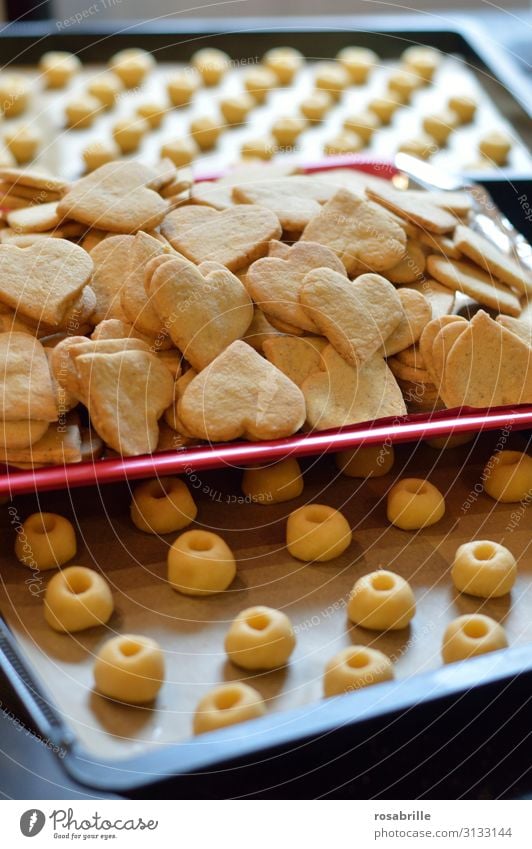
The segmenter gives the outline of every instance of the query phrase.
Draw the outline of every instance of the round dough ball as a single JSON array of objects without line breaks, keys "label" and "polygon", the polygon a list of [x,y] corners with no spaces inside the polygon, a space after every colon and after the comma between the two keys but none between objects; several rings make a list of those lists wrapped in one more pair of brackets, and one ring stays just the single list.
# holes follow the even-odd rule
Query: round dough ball
[{"label": "round dough ball", "polygon": [[57,568],[73,558],[76,554],[77,548],[75,532],[71,523],[65,518],[59,515],[51,513],[34,513],[25,520],[15,542],[15,555],[19,561],[30,568],[42,570],[47,570]]},{"label": "round dough ball", "polygon": [[81,63],[78,57],[69,52],[63,51],[49,51],[42,55],[39,64],[39,69],[44,78],[45,83],[48,88],[61,88],[65,87],[81,68]]},{"label": "round dough ball", "polygon": [[192,57],[191,63],[202,79],[205,86],[214,86],[218,84],[230,68],[231,64],[231,58],[224,52],[215,48],[204,48],[197,51]]},{"label": "round dough ball", "polygon": [[508,161],[508,157],[512,147],[512,142],[503,132],[495,130],[485,134],[479,143],[479,151],[481,155],[495,164],[501,166],[505,165]]},{"label": "round dough ball", "polygon": [[313,122],[320,122],[333,105],[333,100],[328,92],[321,90],[316,90],[304,99],[300,105],[300,111],[304,117]]},{"label": "round dough ball", "polygon": [[266,137],[250,139],[244,142],[241,147],[241,154],[243,158],[249,159],[270,160],[276,152],[276,145],[275,141],[272,137],[264,136]]},{"label": "round dough ball", "polygon": [[264,606],[255,606],[242,611],[234,619],[225,638],[225,650],[230,660],[239,667],[249,670],[269,670],[284,666],[295,648],[296,641],[290,620],[282,611]]},{"label": "round dough ball", "polygon": [[465,95],[454,95],[449,98],[448,103],[448,108],[456,114],[460,124],[467,124],[472,122],[475,116],[477,108],[476,100],[473,97]]},{"label": "round dough ball", "polygon": [[54,575],[46,589],[44,600],[44,615],[49,626],[59,632],[75,632],[105,624],[111,616],[114,608],[113,596],[109,584],[97,571],[81,566],[71,566]]},{"label": "round dough ball", "polygon": [[486,493],[495,500],[506,503],[524,502],[532,496],[532,456],[516,451],[504,450],[492,456],[486,466],[482,477]]},{"label": "round dough ball", "polygon": [[167,81],[167,92],[171,102],[174,107],[178,107],[186,105],[190,103],[192,97],[200,85],[200,79],[196,71],[190,69],[177,72]]},{"label": "round dough ball", "polygon": [[456,448],[473,441],[475,437],[475,433],[460,433],[454,434],[452,433],[446,436],[438,437],[425,440],[430,447],[440,450]]},{"label": "round dough ball", "polygon": [[344,130],[324,144],[324,152],[328,155],[340,155],[359,152],[364,147],[364,143],[362,139],[358,134]]},{"label": "round dough ball", "polygon": [[101,73],[90,82],[87,89],[88,93],[97,99],[106,110],[111,109],[115,104],[117,98],[124,88],[119,78],[114,73]]},{"label": "round dough ball", "polygon": [[406,478],[401,480],[390,489],[387,499],[387,518],[395,526],[404,530],[415,530],[431,526],[440,520],[445,512],[445,502],[444,498],[437,488],[427,480],[412,478]]},{"label": "round dough ball", "polygon": [[153,56],[148,52],[139,48],[128,48],[116,53],[111,59],[109,64],[112,71],[118,76],[125,87],[129,89],[139,86],[144,80],[155,64]]},{"label": "round dough ball", "polygon": [[307,125],[306,121],[302,118],[297,116],[291,117],[287,116],[276,119],[271,128],[271,133],[280,147],[290,147],[294,146],[298,138],[305,129]]},{"label": "round dough ball", "polygon": [[504,627],[488,616],[476,613],[463,615],[453,620],[446,629],[443,639],[442,656],[445,663],[451,663],[477,656],[493,651],[507,647],[508,643]]},{"label": "round dough ball", "polygon": [[4,141],[7,148],[14,157],[18,164],[24,164],[32,160],[36,155],[41,144],[42,138],[39,132],[30,127],[24,127],[17,130],[9,130],[4,133]]},{"label": "round dough ball", "polygon": [[153,101],[147,101],[137,106],[136,113],[138,117],[146,120],[152,129],[156,129],[160,127],[162,121],[168,110],[165,106]]},{"label": "round dough ball", "polygon": [[346,70],[348,72],[351,83],[359,85],[366,82],[370,72],[374,68],[378,61],[378,57],[376,53],[369,49],[361,47],[350,46],[339,51],[336,58]]},{"label": "round dough ball", "polygon": [[167,158],[171,160],[176,167],[180,167],[188,165],[195,159],[199,152],[197,146],[193,140],[189,138],[181,138],[173,141],[165,142],[161,147],[160,154],[162,159]]},{"label": "round dough ball", "polygon": [[437,113],[425,116],[422,122],[423,130],[430,136],[440,145],[446,145],[449,136],[456,127],[458,122],[455,113],[449,110],[445,110],[440,113]]},{"label": "round dough ball", "polygon": [[268,93],[278,85],[278,80],[276,75],[266,67],[259,66],[248,71],[244,77],[244,87],[257,104],[262,104],[265,100]]},{"label": "round dough ball", "polygon": [[412,45],[403,52],[402,59],[408,69],[415,73],[426,83],[430,82],[433,78],[434,74],[438,68],[441,61],[441,55],[439,51],[430,47],[419,45]]},{"label": "round dough ball", "polygon": [[86,94],[82,94],[73,99],[66,104],[65,111],[67,126],[71,129],[84,129],[89,127],[93,124],[94,120],[101,111],[102,107],[101,102],[93,96]]},{"label": "round dough ball", "polygon": [[390,659],[380,651],[363,646],[349,646],[338,653],[327,663],[324,674],[323,687],[325,697],[330,697],[393,679],[394,675],[393,665]]},{"label": "round dough ball", "polygon": [[297,49],[290,47],[279,47],[270,49],[263,57],[263,63],[270,71],[274,73],[279,84],[283,85],[288,85],[292,82],[294,77],[304,64],[305,61],[303,56]]},{"label": "round dough ball", "polygon": [[9,73],[5,73],[0,76],[0,109],[6,118],[15,117],[23,113],[27,109],[30,99],[30,83],[28,79],[21,74]]},{"label": "round dough ball", "polygon": [[339,556],[347,549],[351,542],[352,534],[349,524],[340,511],[323,504],[308,504],[292,512],[288,517],[286,533],[288,551],[293,557],[306,562],[313,561],[326,562]]},{"label": "round dough ball", "polygon": [[149,131],[149,124],[144,119],[138,118],[130,118],[128,119],[123,119],[115,123],[112,130],[113,137],[123,154],[135,152],[138,148],[143,138]]},{"label": "round dough ball", "polygon": [[348,477],[361,478],[381,477],[389,473],[393,466],[395,458],[393,444],[366,444],[340,452],[335,455],[335,461],[338,468]]},{"label": "round dough ball", "polygon": [[389,77],[387,84],[388,90],[397,96],[404,104],[409,103],[414,92],[419,88],[422,83],[418,75],[407,69],[400,68]]},{"label": "round dough ball", "polygon": [[197,508],[186,484],[178,478],[168,477],[162,477],[143,482],[133,489],[133,499],[130,509],[131,518],[135,526],[144,533],[163,534],[177,531],[187,526],[196,518]]},{"label": "round dough ball", "polygon": [[351,622],[371,630],[398,630],[406,627],[414,616],[416,607],[414,594],[408,582],[400,576],[390,571],[384,570],[378,570],[360,578],[353,587],[348,604],[348,616]]},{"label": "round dough ball", "polygon": [[451,575],[454,585],[460,591],[480,598],[492,598],[501,596],[510,592],[515,582],[517,574],[517,567],[516,560],[508,549],[495,542],[484,540],[476,540],[462,545],[457,549],[452,568]]},{"label": "round dough ball", "polygon": [[401,142],[398,148],[398,152],[402,152],[414,156],[423,160],[427,160],[438,150],[438,146],[434,138],[426,135],[421,135]]},{"label": "round dough ball", "polygon": [[170,548],[168,555],[168,580],[172,587],[186,595],[200,596],[218,593],[227,589],[236,576],[236,565],[234,557],[230,549],[221,537],[208,531],[198,530],[191,530],[179,536]]},{"label": "round dough ball", "polygon": [[220,122],[208,116],[199,116],[191,120],[189,128],[192,137],[199,148],[203,151],[211,150],[215,146],[222,131]]},{"label": "round dough ball", "polygon": [[261,695],[253,688],[240,682],[234,682],[221,685],[207,693],[198,703],[194,717],[193,730],[196,735],[212,731],[262,716],[266,713],[265,703]]},{"label": "round dough ball", "polygon": [[382,125],[389,125],[396,111],[402,104],[399,98],[391,94],[386,97],[379,97],[375,98],[368,103],[368,111],[373,112],[379,119]]},{"label": "round dough ball", "polygon": [[110,638],[97,653],[93,671],[96,690],[106,697],[131,704],[143,704],[153,701],[161,688],[165,675],[163,651],[155,640],[141,635],[126,634]]},{"label": "round dough ball", "polygon": [[86,167],[86,171],[89,172],[119,158],[120,154],[120,150],[116,144],[111,140],[99,141],[93,142],[86,146],[83,151],[83,159]]},{"label": "round dough ball", "polygon": [[249,94],[245,93],[238,95],[225,98],[220,101],[220,110],[224,119],[228,125],[235,126],[243,123],[249,113],[255,107],[255,102]]},{"label": "round dough ball", "polygon": [[303,480],[299,464],[295,458],[288,458],[263,467],[249,467],[244,472],[242,480],[242,490],[253,502],[265,505],[284,502],[298,497],[303,491]]},{"label": "round dough ball", "polygon": [[339,100],[343,92],[350,85],[350,76],[341,64],[334,62],[321,62],[316,65],[315,83],[316,89],[327,91],[333,100]]},{"label": "round dough ball", "polygon": [[367,111],[349,117],[344,120],[343,128],[347,131],[352,132],[359,136],[366,144],[370,142],[374,132],[380,127],[380,122],[374,112]]}]

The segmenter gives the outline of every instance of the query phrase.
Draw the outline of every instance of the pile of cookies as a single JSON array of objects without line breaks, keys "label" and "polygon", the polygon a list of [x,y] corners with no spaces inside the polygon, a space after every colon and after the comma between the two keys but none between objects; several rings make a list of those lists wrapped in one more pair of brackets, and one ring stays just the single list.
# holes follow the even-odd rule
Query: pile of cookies
[{"label": "pile of cookies", "polygon": [[[0,169],[0,180],[11,187],[5,198],[32,198],[27,206],[13,205],[0,232],[0,358],[2,363],[1,460],[19,466],[75,462],[113,451],[128,456],[178,448],[193,441],[265,440],[285,437],[304,429],[325,429],[443,407],[532,404],[532,280],[529,272],[473,229],[471,198],[467,194],[403,191],[374,176],[340,169],[313,175],[284,174],[275,166],[241,166],[216,182],[190,185],[167,159],[153,166],[127,161],[107,163],[71,185],[35,170]],[[472,299],[464,314],[455,315],[458,292]]]}]

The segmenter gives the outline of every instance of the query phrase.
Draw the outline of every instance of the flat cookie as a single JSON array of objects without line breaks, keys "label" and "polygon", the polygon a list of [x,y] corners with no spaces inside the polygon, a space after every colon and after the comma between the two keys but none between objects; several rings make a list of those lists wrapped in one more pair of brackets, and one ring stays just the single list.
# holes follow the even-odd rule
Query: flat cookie
[{"label": "flat cookie", "polygon": [[508,330],[514,333],[527,345],[532,346],[532,323],[527,321],[503,315],[496,316],[496,321]]},{"label": "flat cookie", "polygon": [[451,315],[454,310],[456,297],[456,293],[451,289],[432,279],[426,279],[420,282],[409,284],[405,287],[421,293],[431,305],[433,319],[446,315]]},{"label": "flat cookie", "polygon": [[424,230],[435,233],[441,234],[453,231],[456,225],[456,219],[453,215],[434,203],[430,199],[430,193],[423,192],[413,197],[409,191],[401,191],[387,185],[376,187],[372,185],[367,187],[366,192],[370,198]]},{"label": "flat cookie", "polygon": [[281,371],[300,388],[304,381],[313,373],[319,370],[322,366],[322,352],[328,344],[327,340],[322,337],[314,337],[308,336],[301,338],[290,336],[281,336],[265,340],[263,344],[263,351],[267,359]]},{"label": "flat cookie", "polygon": [[262,311],[258,307],[254,307],[253,318],[243,338],[243,340],[261,354],[263,351],[264,343],[267,339],[276,338],[284,335],[275,328],[270,323]]},{"label": "flat cookie", "polygon": [[432,358],[432,349],[435,338],[443,327],[451,324],[458,323],[465,326],[467,320],[460,316],[448,315],[432,319],[426,326],[421,335],[419,342],[419,349],[427,370],[433,383],[439,387],[441,380],[441,374],[435,370]]},{"label": "flat cookie", "polygon": [[398,263],[386,271],[386,278],[396,284],[406,284],[418,281],[422,279],[425,268],[426,261],[424,252],[420,246],[415,240],[408,238],[406,246],[406,253]]},{"label": "flat cookie", "polygon": [[409,347],[419,340],[421,333],[432,317],[432,310],[429,302],[421,293],[412,289],[404,288],[397,291],[404,313],[399,323],[386,340],[380,352],[386,357],[393,355]]},{"label": "flat cookie", "polygon": [[26,448],[10,449],[0,449],[0,461],[22,468],[27,464],[32,468],[43,466],[60,465],[81,462],[81,437],[79,427],[75,425],[68,425],[60,424],[50,426],[40,440]]},{"label": "flat cookie", "polygon": [[40,440],[49,427],[49,423],[45,421],[32,421],[28,420],[10,421],[0,420],[0,448],[8,450],[17,449],[24,449]]},{"label": "flat cookie", "polygon": [[427,259],[427,268],[430,275],[449,288],[460,291],[469,296],[481,304],[503,313],[517,317],[520,313],[522,308],[519,298],[506,285],[499,283],[475,265],[467,261],[453,261],[437,255],[430,255]]},{"label": "flat cookie", "polygon": [[532,295],[532,274],[521,266],[511,257],[503,253],[491,242],[480,234],[463,225],[459,225],[456,229],[454,236],[454,243],[461,252],[489,274],[494,276],[507,285],[515,288],[520,292]]},{"label": "flat cookie", "polygon": [[95,324],[108,319],[119,319],[123,320],[127,318],[122,307],[121,298],[121,291],[126,284],[126,276],[129,260],[135,241],[135,237],[131,235],[115,235],[105,239],[94,247],[90,255],[94,264],[94,269],[91,286],[96,296],[96,307],[93,313],[93,319]]},{"label": "flat cookie", "polygon": [[154,308],[147,295],[144,285],[144,270],[147,263],[153,258],[160,255],[173,253],[169,245],[165,245],[157,239],[143,231],[139,231],[134,238],[130,248],[126,275],[120,296],[120,302],[122,310],[127,319],[139,330],[146,334],[156,337],[163,331],[161,322]]},{"label": "flat cookie", "polygon": [[248,182],[239,184],[233,187],[232,194],[232,199],[239,203],[255,204],[270,209],[278,218],[283,229],[294,232],[301,232],[313,217],[320,212],[321,205],[330,199],[334,193],[334,189],[323,182],[302,175],[300,176],[290,176],[283,179],[259,183]]},{"label": "flat cookie", "polygon": [[0,360],[2,367],[0,374],[0,396],[1,402],[0,419],[13,422],[23,420],[50,422],[57,420],[58,412],[56,406],[54,392],[45,350],[39,341],[24,333],[14,332],[10,333],[0,333]]},{"label": "flat cookie", "polygon": [[59,225],[61,218],[57,211],[58,203],[54,201],[55,202],[43,203],[10,212],[7,216],[7,220],[10,227],[18,233],[31,233],[48,231],[53,229]]}]

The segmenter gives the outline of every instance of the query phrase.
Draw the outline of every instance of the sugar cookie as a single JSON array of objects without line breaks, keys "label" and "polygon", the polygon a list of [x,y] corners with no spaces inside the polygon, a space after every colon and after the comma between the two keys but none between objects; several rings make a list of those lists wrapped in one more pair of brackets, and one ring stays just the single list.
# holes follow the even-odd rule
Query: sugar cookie
[{"label": "sugar cookie", "polygon": [[47,586],[44,598],[44,613],[47,623],[56,631],[73,633],[104,624],[109,620],[114,608],[113,596],[109,585],[102,575],[92,569],[80,566],[71,566],[56,573]]},{"label": "sugar cookie", "polygon": [[389,658],[378,650],[362,646],[349,646],[338,653],[327,663],[324,674],[323,687],[325,697],[331,697],[393,679],[394,675],[393,665]]},{"label": "sugar cookie", "polygon": [[50,51],[43,54],[39,62],[39,69],[44,77],[45,83],[48,88],[61,88],[65,87],[81,68],[81,63],[78,57],[71,53],[63,51]]},{"label": "sugar cookie", "polygon": [[346,70],[348,72],[351,83],[359,85],[365,83],[371,71],[378,61],[378,57],[375,52],[367,48],[350,46],[339,51],[336,58]]},{"label": "sugar cookie", "polygon": [[341,555],[351,543],[352,533],[347,521],[340,511],[323,504],[308,504],[292,512],[288,518],[286,532],[288,550],[291,555],[299,560],[325,562]]},{"label": "sugar cookie", "polygon": [[351,622],[371,630],[398,630],[406,627],[414,616],[416,607],[414,594],[408,582],[400,576],[390,571],[381,569],[357,579],[352,590],[348,604],[348,616]]},{"label": "sugar cookie", "polygon": [[465,95],[452,95],[448,101],[448,108],[456,114],[460,124],[466,124],[471,123],[475,116],[477,108],[477,102],[473,97]]},{"label": "sugar cookie", "polygon": [[204,85],[209,86],[214,86],[219,84],[231,66],[231,59],[226,53],[216,48],[209,47],[198,50],[193,55],[191,61],[192,65],[202,78]]},{"label": "sugar cookie", "polygon": [[195,518],[197,514],[197,508],[185,483],[177,478],[163,477],[144,482],[133,489],[133,500],[130,507],[132,521],[138,529],[147,533],[158,534],[164,534],[180,530],[190,524]]},{"label": "sugar cookie", "polygon": [[224,118],[228,125],[234,126],[242,124],[255,105],[255,101],[248,92],[224,98],[220,101],[220,110]]},{"label": "sugar cookie", "polygon": [[186,595],[197,596],[211,595],[226,590],[236,576],[236,563],[231,550],[221,537],[211,532],[200,530],[192,530],[180,535],[171,546],[168,555],[168,580],[172,588]]},{"label": "sugar cookie", "polygon": [[512,141],[502,131],[494,130],[489,133],[484,135],[479,142],[478,148],[481,155],[496,165],[503,166],[507,163],[512,146]]},{"label": "sugar cookie", "polygon": [[252,467],[245,469],[242,480],[242,492],[256,503],[266,505],[283,502],[296,498],[303,492],[303,480],[298,462],[295,458],[289,458],[264,466]]},{"label": "sugar cookie", "polygon": [[486,466],[482,477],[486,493],[494,499],[503,503],[515,503],[524,501],[532,495],[532,457],[523,452],[504,450],[491,457]]},{"label": "sugar cookie", "polygon": [[363,444],[351,449],[340,452],[335,455],[335,461],[338,468],[348,477],[363,478],[381,477],[389,473],[394,465],[394,450],[392,444]]},{"label": "sugar cookie", "polygon": [[114,73],[101,73],[90,82],[87,88],[87,93],[100,101],[104,109],[111,109],[115,104],[117,98],[124,88],[119,78]]},{"label": "sugar cookie", "polygon": [[367,186],[366,193],[370,198],[410,223],[415,225],[423,230],[440,234],[454,231],[456,224],[456,217],[431,200],[431,194],[426,192],[421,196],[412,192],[399,190],[388,185],[386,181],[380,180],[378,186],[375,182]]},{"label": "sugar cookie", "polygon": [[476,264],[505,284],[518,290],[524,294],[532,295],[532,277],[529,271],[511,256],[502,252],[495,244],[480,234],[468,227],[460,224],[456,228],[453,239],[456,248]]},{"label": "sugar cookie", "polygon": [[390,488],[387,498],[387,517],[392,524],[404,530],[415,530],[433,525],[441,519],[445,512],[445,502],[444,498],[437,488],[427,480],[412,478],[404,478]]},{"label": "sugar cookie", "polygon": [[333,99],[327,91],[321,90],[316,90],[305,98],[300,105],[300,111],[305,118],[312,122],[321,122],[333,104]]},{"label": "sugar cookie", "polygon": [[445,663],[451,663],[480,655],[507,647],[508,643],[504,628],[489,616],[478,614],[467,614],[454,619],[447,628],[443,637],[442,656]]},{"label": "sugar cookie", "polygon": [[338,100],[344,91],[350,84],[350,77],[343,65],[333,62],[321,62],[316,65],[315,72],[315,85],[318,90],[323,90],[329,93],[333,100]]},{"label": "sugar cookie", "polygon": [[30,99],[30,84],[28,79],[21,74],[15,73],[5,73],[0,76],[0,110],[6,118],[14,117],[25,112],[29,105]]},{"label": "sugar cookie", "polygon": [[189,130],[192,137],[197,146],[203,151],[211,150],[216,144],[221,133],[222,129],[218,121],[208,116],[199,116],[192,119],[189,126]]},{"label": "sugar cookie", "polygon": [[120,79],[126,88],[134,88],[140,85],[155,64],[155,61],[150,53],[140,48],[128,48],[116,53],[111,59],[109,63],[111,69]]},{"label": "sugar cookie", "polygon": [[218,686],[203,697],[198,704],[194,716],[194,734],[198,735],[243,722],[263,716],[266,712],[266,707],[262,696],[253,688],[240,682],[234,682]]},{"label": "sugar cookie", "polygon": [[278,77],[269,68],[257,66],[248,71],[244,76],[244,86],[246,90],[251,96],[257,104],[262,104],[265,100],[269,92],[278,85]]},{"label": "sugar cookie", "polygon": [[80,94],[66,104],[65,111],[67,126],[71,129],[84,129],[92,125],[97,115],[101,112],[102,108],[101,101],[89,94]]},{"label": "sugar cookie", "polygon": [[32,568],[37,568],[41,570],[49,570],[61,566],[76,555],[77,547],[75,532],[71,523],[65,518],[59,515],[50,513],[36,513],[29,516],[24,522],[15,542],[15,555],[19,561]]},{"label": "sugar cookie", "polygon": [[149,131],[149,126],[148,122],[140,118],[135,118],[131,119],[124,119],[117,122],[113,125],[112,132],[114,140],[124,154],[130,153],[137,150],[143,138]]},{"label": "sugar cookie", "polygon": [[120,148],[111,140],[105,141],[98,141],[90,143],[84,148],[82,156],[86,167],[87,172],[91,172],[105,164],[113,161],[119,158],[120,154]]},{"label": "sugar cookie", "polygon": [[289,85],[304,63],[304,57],[299,51],[291,47],[279,47],[268,50],[263,58],[263,64],[276,75],[278,82],[282,85]]},{"label": "sugar cookie", "polygon": [[35,158],[42,141],[42,137],[38,131],[31,127],[22,127],[15,130],[9,130],[4,133],[4,141],[8,150],[9,150],[19,164],[24,164]]},{"label": "sugar cookie", "polygon": [[493,598],[505,595],[510,592],[515,582],[517,573],[517,562],[509,550],[503,546],[495,542],[484,540],[476,540],[461,545],[456,552],[452,567],[451,576],[455,587],[461,592],[481,598]]},{"label": "sugar cookie", "polygon": [[176,107],[184,106],[189,104],[200,83],[200,78],[195,70],[190,69],[176,72],[167,82],[167,92],[172,105]]},{"label": "sugar cookie", "polygon": [[155,640],[141,635],[123,634],[112,638],[105,642],[96,655],[93,671],[96,690],[102,695],[114,700],[132,704],[142,704],[153,701],[157,695],[164,680],[165,668],[163,652]]},{"label": "sugar cookie", "polygon": [[282,611],[264,606],[255,606],[242,611],[235,617],[225,637],[225,650],[230,660],[239,667],[249,670],[269,670],[284,666],[287,662],[295,647],[296,640],[290,620]]}]

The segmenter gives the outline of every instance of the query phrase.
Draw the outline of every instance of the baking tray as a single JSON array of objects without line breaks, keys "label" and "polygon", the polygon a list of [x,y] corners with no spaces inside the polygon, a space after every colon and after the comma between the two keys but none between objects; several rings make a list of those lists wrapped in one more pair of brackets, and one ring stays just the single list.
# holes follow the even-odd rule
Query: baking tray
[{"label": "baking tray", "polygon": [[[24,710],[44,738],[57,748],[62,764],[75,779],[100,789],[130,792],[165,778],[203,772],[220,773],[232,762],[257,763],[284,749],[304,755],[306,741],[336,733],[364,735],[365,725],[387,725],[395,717],[429,705],[433,711],[448,700],[466,703],[473,689],[484,686],[501,694],[518,673],[532,673],[529,643],[532,638],[532,553],[529,516],[515,517],[519,505],[497,504],[477,488],[485,462],[500,447],[524,450],[531,444],[523,434],[514,434],[509,423],[500,433],[479,435],[471,444],[440,452],[421,443],[399,446],[393,471],[384,478],[362,481],[341,477],[330,457],[304,462],[305,490],[299,500],[271,506],[238,504],[240,471],[236,469],[191,475],[190,482],[199,506],[198,521],[218,530],[234,549],[240,572],[231,590],[219,597],[192,599],[175,594],[164,580],[166,551],[174,536],[158,538],[135,531],[127,514],[131,494],[127,485],[16,498],[13,508],[21,519],[37,507],[67,514],[77,526],[80,544],[76,562],[101,567],[113,587],[117,610],[106,627],[71,636],[52,633],[43,620],[41,595],[28,589],[32,576],[8,553],[2,555],[0,609],[7,623],[0,628],[1,665]],[[154,709],[124,707],[92,693],[92,655],[112,632],[145,633],[159,640],[166,652],[167,678]],[[299,643],[288,668],[258,675],[243,673],[225,661],[222,638],[234,613],[258,601],[284,609],[293,621]],[[409,578],[417,597],[418,611],[410,629],[381,635],[348,625],[344,608],[350,588],[359,576],[384,565]],[[353,527],[354,541],[346,553],[329,564],[306,565],[293,560],[283,547],[286,514],[309,499],[341,508]],[[454,592],[448,570],[457,546],[470,539],[487,537],[508,545],[519,561],[518,580],[510,597],[483,601]],[[253,723],[190,739],[191,712],[205,690],[223,680],[247,679],[267,700],[268,716]],[[321,676],[326,660],[351,642],[375,646],[394,658],[397,681],[329,700],[321,699]],[[414,534],[394,529],[385,520],[385,494],[393,479],[411,474],[429,477],[446,495],[447,515],[438,525]],[[439,655],[442,632],[453,617],[480,609],[505,625],[511,648],[466,663],[442,667]],[[4,537],[14,537],[7,527],[14,514],[2,508]]]}]

